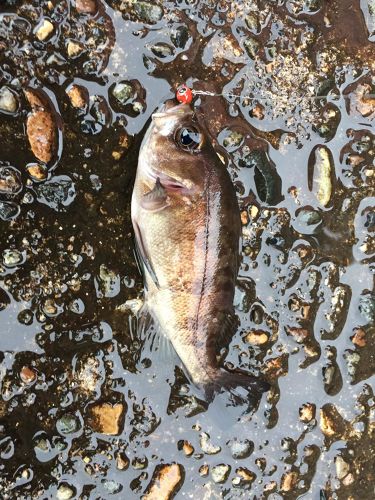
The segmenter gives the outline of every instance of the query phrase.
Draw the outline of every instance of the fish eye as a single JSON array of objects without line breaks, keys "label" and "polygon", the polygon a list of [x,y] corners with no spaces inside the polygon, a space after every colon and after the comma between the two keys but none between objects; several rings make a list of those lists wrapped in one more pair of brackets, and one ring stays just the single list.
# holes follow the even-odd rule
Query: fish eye
[{"label": "fish eye", "polygon": [[177,130],[176,136],[176,140],[179,145],[184,149],[189,151],[193,151],[198,149],[202,141],[202,135],[195,127],[191,126],[184,126]]}]

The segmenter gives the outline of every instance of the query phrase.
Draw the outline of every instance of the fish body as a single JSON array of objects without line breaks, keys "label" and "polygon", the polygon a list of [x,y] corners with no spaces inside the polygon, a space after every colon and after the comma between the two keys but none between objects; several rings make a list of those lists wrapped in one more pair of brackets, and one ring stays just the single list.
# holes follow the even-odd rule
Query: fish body
[{"label": "fish body", "polygon": [[237,274],[241,231],[240,214],[235,191],[228,172],[215,153],[201,124],[196,121],[189,104],[174,105],[168,101],[163,109],[154,115],[141,147],[132,201],[132,218],[139,254],[144,268],[146,301],[148,309],[164,335],[168,337],[186,369],[193,383],[203,388],[209,396],[222,387],[233,387],[237,385],[257,385],[252,378],[227,372],[219,367],[216,354],[217,348],[230,330],[231,320],[234,316],[233,301]]}]

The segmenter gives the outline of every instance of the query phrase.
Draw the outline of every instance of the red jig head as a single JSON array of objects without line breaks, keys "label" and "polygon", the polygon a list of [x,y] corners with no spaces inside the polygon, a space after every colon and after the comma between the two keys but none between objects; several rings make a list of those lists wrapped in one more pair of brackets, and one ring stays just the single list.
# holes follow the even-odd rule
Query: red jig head
[{"label": "red jig head", "polygon": [[192,102],[193,98],[193,91],[185,84],[181,84],[178,88],[176,92],[176,98],[179,103],[189,104]]}]

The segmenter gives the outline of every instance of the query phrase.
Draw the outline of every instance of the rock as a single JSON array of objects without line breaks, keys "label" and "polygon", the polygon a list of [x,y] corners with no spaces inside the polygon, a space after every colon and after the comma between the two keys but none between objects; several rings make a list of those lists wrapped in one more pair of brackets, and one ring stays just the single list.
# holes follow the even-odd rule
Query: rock
[{"label": "rock", "polygon": [[18,193],[22,190],[22,186],[21,175],[19,171],[15,168],[11,166],[0,166],[0,193],[10,195],[14,195]]},{"label": "rock", "polygon": [[183,467],[179,464],[172,463],[174,464],[167,464],[156,467],[151,481],[146,490],[145,494],[142,498],[142,500],[167,500],[172,499],[176,492],[177,492],[183,481]]},{"label": "rock", "polygon": [[45,315],[49,317],[53,317],[57,315],[58,311],[58,309],[53,299],[46,299],[43,304],[42,307],[42,309]]},{"label": "rock", "polygon": [[15,218],[19,215],[20,211],[20,206],[14,202],[0,201],[0,218],[5,221],[11,220]]},{"label": "rock", "polygon": [[375,99],[373,96],[372,88],[370,84],[366,83],[359,83],[356,87],[354,91],[350,100],[350,110],[353,115],[359,114],[363,117],[372,119],[375,115]]},{"label": "rock", "polygon": [[228,152],[232,152],[239,148],[239,147],[242,143],[244,138],[242,134],[234,130],[228,130],[222,142],[224,147]]},{"label": "rock", "polygon": [[310,191],[314,193],[317,200],[324,208],[329,205],[331,199],[333,187],[334,168],[330,151],[324,146],[317,146],[312,152],[309,159],[309,170],[308,183]]},{"label": "rock", "polygon": [[344,460],[341,456],[337,456],[335,459],[336,473],[338,479],[341,480],[345,478],[348,474],[350,470],[349,464],[346,462]]},{"label": "rock", "polygon": [[303,328],[293,327],[285,327],[287,334],[292,336],[294,340],[298,343],[302,343],[308,339],[310,335],[308,330]]},{"label": "rock", "polygon": [[20,374],[21,381],[28,385],[33,383],[36,379],[36,374],[35,370],[27,366],[25,366],[21,369]]},{"label": "rock", "polygon": [[224,483],[227,479],[230,473],[231,469],[232,468],[228,465],[224,464],[218,464],[220,465],[213,466],[211,471],[211,475],[214,482],[217,483]]},{"label": "rock", "polygon": [[259,42],[253,38],[248,38],[244,43],[244,47],[247,53],[251,59],[255,59],[256,56],[259,50]]},{"label": "rock", "polygon": [[178,442],[178,449],[183,451],[184,452],[186,456],[191,456],[194,452],[194,448],[189,441],[183,440],[182,440]]},{"label": "rock", "polygon": [[109,494],[115,494],[119,492],[123,489],[123,486],[119,483],[118,482],[113,480],[108,480],[106,479],[102,481],[103,483],[104,488],[108,491]]},{"label": "rock", "polygon": [[373,323],[375,320],[375,295],[371,293],[366,293],[362,295],[361,294],[359,305],[359,310],[362,315],[368,323]]},{"label": "rock", "polygon": [[248,482],[252,482],[255,480],[256,476],[254,473],[246,468],[242,467],[241,467],[237,469],[236,470],[236,475],[237,473],[241,480],[242,481]]},{"label": "rock", "polygon": [[93,15],[97,12],[98,8],[97,4],[97,0],[76,0],[75,3],[76,10],[80,13],[88,14]]},{"label": "rock", "polygon": [[54,31],[54,25],[47,19],[43,19],[41,23],[37,29],[35,33],[36,36],[39,41],[45,41],[52,36],[52,35]]},{"label": "rock", "polygon": [[348,351],[350,352],[346,352],[344,356],[347,364],[347,369],[350,376],[353,377],[355,376],[357,370],[357,366],[359,365],[361,359],[360,355],[356,352],[354,352]]},{"label": "rock", "polygon": [[98,284],[98,296],[102,296],[110,298],[110,297],[114,297],[118,295],[120,291],[121,281],[120,276],[113,271],[107,268],[106,264],[101,264],[99,269]]},{"label": "rock", "polygon": [[299,412],[299,417],[302,422],[307,423],[311,422],[315,417],[316,407],[314,404],[310,403],[305,403],[300,407]]},{"label": "rock", "polygon": [[76,108],[83,109],[88,105],[89,99],[89,94],[86,88],[80,85],[73,84],[65,91],[69,97],[72,106]]},{"label": "rock", "polygon": [[208,434],[204,432],[200,434],[200,445],[203,452],[209,455],[217,454],[221,451],[221,447],[219,446],[215,446],[211,443],[209,434]]},{"label": "rock", "polygon": [[54,177],[42,184],[36,185],[33,188],[37,196],[38,201],[49,206],[51,208],[57,211],[63,210],[63,208],[68,206],[72,203],[76,196],[75,185],[71,179],[68,176],[63,175]]},{"label": "rock", "polygon": [[172,30],[171,35],[171,40],[175,47],[182,49],[184,49],[190,37],[190,35],[189,31],[187,27],[183,25],[182,25]]},{"label": "rock", "polygon": [[74,415],[70,413],[67,413],[57,420],[56,425],[57,430],[60,434],[67,435],[75,433],[80,429],[81,425],[79,419]]},{"label": "rock", "polygon": [[126,408],[124,403],[117,403],[113,404],[107,403],[99,403],[89,407],[89,423],[91,428],[96,432],[108,435],[118,435],[122,432],[124,421]]},{"label": "rock", "polygon": [[152,53],[158,57],[163,58],[169,57],[173,55],[174,51],[173,47],[172,47],[166,43],[161,42],[149,46],[149,48],[152,52]]},{"label": "rock", "polygon": [[112,90],[112,94],[117,100],[120,104],[125,105],[128,100],[133,96],[133,89],[131,84],[125,81],[116,84]]},{"label": "rock", "polygon": [[0,88],[0,112],[3,112],[12,114],[17,112],[19,104],[18,105],[18,100],[15,93],[7,87],[5,86],[4,86]]},{"label": "rock", "polygon": [[284,474],[283,475],[281,479],[280,487],[281,491],[286,492],[288,492],[294,489],[297,483],[298,479],[298,475],[295,471],[291,471]]},{"label": "rock", "polygon": [[117,469],[122,470],[126,470],[129,466],[130,461],[129,460],[125,453],[121,452],[119,452],[116,457],[116,465]]},{"label": "rock", "polygon": [[14,249],[5,249],[3,252],[2,260],[4,265],[9,268],[15,267],[21,264],[25,261],[23,254],[19,251]]},{"label": "rock", "polygon": [[342,438],[346,434],[348,425],[347,423],[340,414],[334,405],[330,404],[325,404],[320,411],[320,426],[321,430],[326,437],[333,439],[333,438],[338,439]]},{"label": "rock", "polygon": [[82,53],[84,49],[84,45],[82,43],[73,41],[69,41],[67,47],[67,53],[70,59],[71,57],[72,59],[77,57]]},{"label": "rock", "polygon": [[74,497],[76,493],[76,489],[72,486],[67,483],[62,483],[58,486],[57,490],[56,497],[59,500],[68,500]]},{"label": "rock", "polygon": [[254,443],[251,441],[247,439],[241,440],[237,440],[239,439],[235,438],[229,443],[230,445],[231,453],[233,458],[236,459],[244,459],[249,457],[253,451],[254,449]]},{"label": "rock", "polygon": [[28,173],[32,180],[36,182],[40,182],[46,180],[48,175],[48,171],[46,167],[43,165],[36,163],[31,163],[27,165],[26,169]]},{"label": "rock", "polygon": [[200,476],[204,477],[208,476],[209,472],[209,467],[206,463],[199,468],[199,472]]},{"label": "rock", "polygon": [[316,210],[311,207],[304,207],[296,210],[296,218],[293,224],[294,228],[299,232],[303,234],[311,234],[316,230],[317,226],[321,224],[322,220],[321,214]]},{"label": "rock", "polygon": [[34,317],[33,312],[29,309],[25,309],[21,311],[20,312],[17,317],[18,321],[22,324],[28,325],[32,324]]},{"label": "rock", "polygon": [[161,20],[164,14],[163,10],[159,5],[151,4],[146,2],[140,1],[135,1],[133,8],[137,16],[143,21],[150,24],[154,24]]},{"label": "rock", "polygon": [[40,90],[28,89],[24,91],[32,110],[27,119],[26,130],[31,149],[37,159],[44,163],[48,163],[53,159],[56,154],[57,149],[58,133],[57,125],[55,120],[56,114],[52,103],[44,92]]},{"label": "rock", "polygon": [[351,338],[352,342],[358,347],[365,347],[366,345],[366,332],[361,328],[358,328],[354,329],[354,334]]},{"label": "rock", "polygon": [[262,330],[250,330],[252,331],[248,332],[244,338],[245,341],[253,345],[259,346],[267,343],[269,339],[269,334],[266,332]]}]

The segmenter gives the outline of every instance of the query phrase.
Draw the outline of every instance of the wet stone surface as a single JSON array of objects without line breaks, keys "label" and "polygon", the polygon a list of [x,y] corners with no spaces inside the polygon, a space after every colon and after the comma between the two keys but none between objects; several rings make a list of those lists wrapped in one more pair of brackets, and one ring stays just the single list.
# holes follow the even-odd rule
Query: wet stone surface
[{"label": "wet stone surface", "polygon": [[[375,456],[374,438],[375,244],[375,138],[374,11],[371,1],[294,0],[233,2],[82,0],[47,1],[3,0],[0,5],[0,498],[127,498],[268,498],[373,499]],[[258,401],[221,394],[209,405],[187,379],[175,354],[151,350],[150,341],[138,338],[135,313],[141,308],[143,286],[135,258],[130,213],[130,201],[139,149],[151,113],[185,81],[192,87],[228,96],[199,96],[194,105],[204,118],[214,146],[224,156],[240,203],[243,241],[235,302],[239,325],[227,350],[219,353],[226,364],[267,378],[272,388]]]}]

